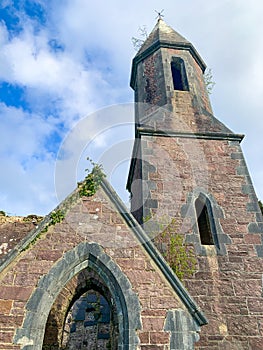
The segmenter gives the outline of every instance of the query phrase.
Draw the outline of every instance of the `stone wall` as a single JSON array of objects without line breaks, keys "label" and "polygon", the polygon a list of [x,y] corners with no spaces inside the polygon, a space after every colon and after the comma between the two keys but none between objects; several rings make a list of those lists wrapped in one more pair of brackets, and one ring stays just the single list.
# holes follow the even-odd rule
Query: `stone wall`
[{"label": "stone wall", "polygon": [[[155,136],[154,131],[146,136],[142,136],[143,151],[145,163],[152,165],[142,169],[144,183],[148,185],[147,203],[152,216],[151,222],[161,221],[164,216],[176,219],[178,233],[184,233],[186,242],[194,247],[198,261],[197,270],[193,277],[183,281],[187,288],[204,311],[210,323],[202,329],[200,342],[196,345],[195,349],[225,349],[258,350],[262,348],[263,331],[262,324],[263,320],[262,277],[263,266],[262,243],[263,224],[262,217],[253,188],[238,141],[224,139],[175,137],[167,137]],[[213,218],[216,224],[216,232],[219,242],[219,247],[202,245],[200,240],[194,203],[200,193],[204,194],[211,204]]]},{"label": "stone wall", "polygon": [[36,227],[41,218],[36,215],[30,215],[27,217],[14,216],[10,216],[0,215],[0,261],[9,253],[10,253],[15,246],[32,230]]},{"label": "stone wall", "polygon": [[[53,326],[57,327],[57,345],[61,348],[61,329],[71,304],[80,295],[80,291],[86,291],[89,284],[73,283],[73,279],[88,268],[94,269],[106,280],[109,273],[113,274],[112,281],[117,281],[114,289],[110,280],[104,282],[116,291],[114,297],[117,303],[120,296],[115,288],[122,288],[126,302],[128,322],[134,333],[130,338],[132,348],[137,348],[136,342],[140,341],[140,350],[155,349],[165,350],[170,344],[170,331],[164,329],[166,317],[168,310],[177,309],[185,310],[185,307],[145,251],[132,234],[130,229],[109,201],[103,191],[99,191],[95,198],[80,200],[77,205],[73,206],[63,222],[49,227],[48,231],[43,233],[30,245],[1,273],[0,288],[0,304],[1,308],[0,327],[0,349],[42,349],[46,323],[53,306],[58,319],[53,321]],[[138,306],[135,301],[128,302],[129,298],[138,299]],[[35,339],[43,339],[34,343]],[[95,251],[90,250],[94,246]],[[95,247],[93,242],[97,242]]]}]

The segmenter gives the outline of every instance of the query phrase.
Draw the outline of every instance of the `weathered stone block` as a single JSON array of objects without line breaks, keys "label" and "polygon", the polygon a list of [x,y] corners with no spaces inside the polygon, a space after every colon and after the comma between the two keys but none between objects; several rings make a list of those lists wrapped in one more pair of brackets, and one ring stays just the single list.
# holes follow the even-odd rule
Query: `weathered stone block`
[{"label": "weathered stone block", "polygon": [[1,314],[4,315],[9,315],[13,304],[13,301],[11,300],[0,300],[0,306]]},{"label": "weathered stone block", "polygon": [[161,331],[163,330],[165,318],[163,317],[142,317],[142,320],[143,330],[147,332],[157,331]]},{"label": "weathered stone block", "polygon": [[33,290],[33,287],[29,287],[7,286],[2,286],[0,289],[0,299],[9,300],[25,301],[28,300],[28,299],[31,294]]}]

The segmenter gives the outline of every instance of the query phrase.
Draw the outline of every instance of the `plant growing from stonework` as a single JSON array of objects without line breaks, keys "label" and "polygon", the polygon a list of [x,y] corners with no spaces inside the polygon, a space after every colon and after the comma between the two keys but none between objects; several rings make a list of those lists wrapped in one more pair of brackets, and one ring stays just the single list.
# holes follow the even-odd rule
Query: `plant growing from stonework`
[{"label": "plant growing from stonework", "polygon": [[162,254],[170,266],[177,276],[181,281],[185,278],[191,277],[196,271],[197,265],[197,260],[194,254],[193,249],[191,246],[185,244],[183,235],[177,233],[176,220],[174,218],[167,224],[162,223],[159,225],[161,229],[161,233],[156,237],[155,241],[159,247]]},{"label": "plant growing from stonework", "polygon": [[209,67],[209,70],[208,68],[204,74],[204,80],[207,92],[209,93],[207,94],[211,94],[213,89],[215,85],[215,81],[214,83],[213,79],[212,71]]},{"label": "plant growing from stonework", "polygon": [[133,46],[136,51],[140,51],[139,50],[147,38],[148,37],[147,30],[146,26],[145,25],[141,27],[140,26],[138,30],[139,34],[139,37],[132,37],[132,42]]},{"label": "plant growing from stonework", "polygon": [[[65,212],[60,209],[59,209],[55,211],[53,211],[50,215],[50,219],[48,223],[46,223],[42,230],[35,236],[33,240],[28,243],[22,250],[23,251],[25,251],[35,244],[38,239],[40,239],[42,234],[46,232],[47,232],[49,227],[58,223],[62,222],[65,217]],[[33,217],[35,217],[35,215],[29,215],[26,219]],[[42,217],[38,217],[39,222],[40,220],[40,218]]]},{"label": "plant growing from stonework", "polygon": [[103,171],[102,165],[94,162],[89,158],[86,159],[90,161],[90,162],[93,167],[91,171],[89,169],[85,169],[88,173],[89,174],[85,177],[84,181],[78,184],[79,189],[79,193],[80,197],[85,196],[89,197],[94,195],[98,189],[104,177],[106,176]]},{"label": "plant growing from stonework", "polygon": [[50,223],[48,224],[52,225],[56,225],[54,224],[62,222],[65,216],[64,212],[62,210],[58,209],[57,211],[52,212],[50,217],[51,219]]}]

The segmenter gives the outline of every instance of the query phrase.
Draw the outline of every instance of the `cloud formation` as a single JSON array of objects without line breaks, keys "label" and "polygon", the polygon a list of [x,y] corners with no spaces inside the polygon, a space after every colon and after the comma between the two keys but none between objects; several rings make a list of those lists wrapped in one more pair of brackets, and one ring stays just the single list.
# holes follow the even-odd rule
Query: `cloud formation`
[{"label": "cloud formation", "polygon": [[[124,2],[119,0],[90,2],[85,0],[68,1],[18,0],[3,0],[0,5],[0,116],[1,120],[0,137],[1,170],[0,177],[0,209],[13,214],[25,215],[30,213],[45,214],[57,204],[54,182],[54,175],[57,152],[67,133],[74,129],[79,120],[89,115],[90,125],[82,133],[87,144],[103,126],[103,122],[91,114],[105,106],[132,101],[133,95],[129,85],[131,61],[135,53],[131,43],[131,38],[138,35],[138,28],[145,25],[149,33],[155,24],[156,11],[164,10],[166,22],[192,42],[213,72],[213,78],[216,83],[212,96],[212,103],[215,115],[236,133],[246,133],[243,147],[259,198],[263,199],[263,157],[261,153],[263,128],[262,116],[263,72],[261,60],[263,49],[261,43],[263,3],[258,0],[240,0],[213,2],[194,0],[186,2],[156,1],[142,1]],[[123,132],[114,133],[114,138],[102,133],[89,150],[96,157],[113,144]],[[79,147],[77,143],[71,146],[73,152]]]}]

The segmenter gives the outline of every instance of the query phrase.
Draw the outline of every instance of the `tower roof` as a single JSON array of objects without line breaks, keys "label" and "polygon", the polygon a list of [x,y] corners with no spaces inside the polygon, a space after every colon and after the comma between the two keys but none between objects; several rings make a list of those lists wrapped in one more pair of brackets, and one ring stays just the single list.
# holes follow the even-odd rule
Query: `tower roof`
[{"label": "tower roof", "polygon": [[137,55],[137,56],[141,54],[153,45],[157,43],[158,41],[165,42],[172,44],[176,43],[176,44],[180,43],[183,45],[188,44],[189,46],[190,42],[174,30],[169,26],[166,23],[163,19],[159,18],[155,26],[150,34],[140,49]]},{"label": "tower roof", "polygon": [[184,50],[188,50],[204,72],[206,68],[206,66],[204,62],[192,44],[186,39],[165,23],[163,19],[159,18],[155,26],[150,34],[134,58],[133,63],[131,79],[131,87],[135,88],[134,87],[135,83],[135,76],[137,64],[155,51],[162,47],[167,48],[172,48]]}]

